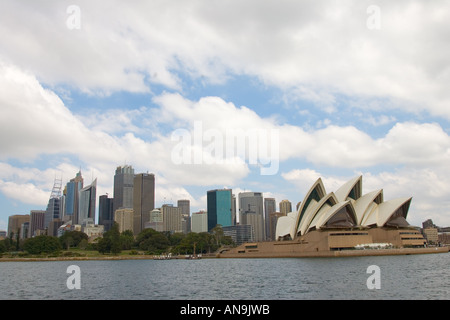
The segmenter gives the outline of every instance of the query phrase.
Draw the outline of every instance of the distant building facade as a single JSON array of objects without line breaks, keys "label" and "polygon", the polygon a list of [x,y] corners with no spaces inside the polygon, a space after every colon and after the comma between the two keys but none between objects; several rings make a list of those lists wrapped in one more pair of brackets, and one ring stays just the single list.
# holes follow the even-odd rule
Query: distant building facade
[{"label": "distant building facade", "polygon": [[155,178],[154,174],[145,173],[141,173],[134,176],[133,185],[133,199],[134,221],[134,231],[135,235],[139,234],[144,228],[146,222],[150,222],[150,212],[154,209],[155,203]]},{"label": "distant building facade", "polygon": [[45,230],[45,227],[44,223],[46,211],[44,210],[31,210],[30,213],[30,224],[29,237],[32,237],[38,235],[37,229],[38,230]]},{"label": "distant building facade", "polygon": [[270,222],[271,213],[276,212],[276,202],[275,198],[264,198],[264,215],[265,235],[265,239],[268,240],[274,240],[271,233]]},{"label": "distant building facade", "polygon": [[126,165],[117,167],[115,172],[114,179],[114,184],[113,199],[114,197],[113,206],[113,212],[115,213],[117,209],[122,208],[133,208],[133,196],[134,174],[134,170],[131,165]]},{"label": "distant building facade", "polygon": [[120,208],[122,209],[117,209],[114,214],[114,221],[118,223],[119,228],[119,232],[123,233],[121,232],[128,230],[133,231],[134,212],[132,208]]},{"label": "distant building facade", "polygon": [[79,213],[78,220],[77,224],[85,225],[89,219],[90,220],[95,221],[96,200],[97,178],[91,184],[87,186],[80,190],[79,195]]},{"label": "distant building facade", "polygon": [[252,242],[256,241],[254,239],[253,226],[251,225],[245,225],[237,224],[239,225],[223,227],[222,228],[225,236],[230,236],[236,245],[240,245],[244,243]]},{"label": "distant building facade", "polygon": [[213,190],[207,191],[207,207],[208,227],[208,231],[212,230],[216,225],[227,226],[231,226],[233,221],[232,216],[232,189],[217,189]]},{"label": "distant building facade", "polygon": [[244,225],[247,224],[253,226],[254,237],[254,241],[265,241],[265,228],[264,224],[263,203],[263,196],[261,192],[244,192],[238,194],[239,200],[240,224]]},{"label": "distant building facade", "polygon": [[191,221],[191,231],[194,232],[199,233],[204,232],[208,232],[208,221],[207,212],[205,211],[198,211],[200,212],[195,212],[192,214]]},{"label": "distant building facade", "polygon": [[114,199],[113,198],[109,198],[108,195],[101,195],[99,198],[99,219],[98,221],[99,225],[103,225],[104,226],[104,230],[105,232],[110,230],[114,222],[113,207],[113,203]]},{"label": "distant building facade", "polygon": [[163,219],[163,231],[167,231],[173,233],[181,233],[182,231],[182,220],[181,209],[172,205],[166,204],[164,204],[161,208],[162,215]]}]

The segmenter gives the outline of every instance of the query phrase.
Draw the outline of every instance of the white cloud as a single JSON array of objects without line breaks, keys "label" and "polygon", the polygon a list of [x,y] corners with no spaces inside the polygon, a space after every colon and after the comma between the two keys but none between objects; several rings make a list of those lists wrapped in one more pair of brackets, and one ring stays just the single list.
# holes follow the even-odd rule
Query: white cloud
[{"label": "white cloud", "polygon": [[44,83],[54,85],[65,83],[91,93],[107,94],[114,91],[149,92],[153,84],[161,84],[169,88],[180,90],[184,86],[178,73],[184,73],[201,82],[219,83],[227,80],[231,74],[255,76],[266,83],[283,89],[293,98],[307,99],[330,113],[338,111],[336,101],[342,96],[358,97],[366,101],[382,97],[393,102],[393,106],[412,112],[427,111],[434,115],[450,118],[447,106],[450,98],[446,85],[450,79],[448,59],[450,48],[447,40],[449,11],[445,1],[424,2],[408,0],[394,3],[380,2],[381,30],[369,30],[366,25],[370,2],[349,1],[344,4],[319,1],[303,2],[269,1],[262,4],[258,1],[214,1],[176,2],[134,2],[132,6],[118,1],[109,1],[108,6],[90,1],[78,1],[81,12],[81,30],[69,30],[66,26],[66,3],[40,3],[8,1],[2,4],[0,16],[4,58],[22,66],[26,66]]}]

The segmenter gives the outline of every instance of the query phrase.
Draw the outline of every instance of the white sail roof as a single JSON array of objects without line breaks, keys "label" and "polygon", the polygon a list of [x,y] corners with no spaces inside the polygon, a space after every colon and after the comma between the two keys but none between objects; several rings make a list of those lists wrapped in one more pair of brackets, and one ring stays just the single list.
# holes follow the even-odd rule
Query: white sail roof
[{"label": "white sail roof", "polygon": [[322,180],[320,178],[311,186],[304,199],[300,204],[298,210],[278,219],[276,231],[277,238],[289,235],[293,239],[299,235],[303,235],[314,229],[356,227],[376,227],[391,226],[402,227],[408,225],[406,218],[412,198],[400,198],[384,202],[382,189],[376,190],[366,194],[362,195],[362,176],[358,176],[350,180],[339,188],[336,192],[326,193]]}]

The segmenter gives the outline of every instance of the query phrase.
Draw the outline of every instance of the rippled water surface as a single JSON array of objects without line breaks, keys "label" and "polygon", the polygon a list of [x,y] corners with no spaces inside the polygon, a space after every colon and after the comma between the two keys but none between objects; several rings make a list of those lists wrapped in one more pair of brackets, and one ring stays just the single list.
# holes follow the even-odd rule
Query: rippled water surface
[{"label": "rippled water surface", "polygon": [[[276,300],[299,299],[448,299],[450,295],[450,254],[337,258],[263,259],[212,259],[190,260],[138,260],[104,261],[0,262],[0,299],[129,299],[180,299],[212,300],[259,299]],[[81,273],[81,289],[68,289],[66,282],[69,276],[66,268],[71,265],[79,266]],[[381,289],[368,289],[366,282],[371,275],[366,272],[369,265],[377,265],[380,269]]]}]

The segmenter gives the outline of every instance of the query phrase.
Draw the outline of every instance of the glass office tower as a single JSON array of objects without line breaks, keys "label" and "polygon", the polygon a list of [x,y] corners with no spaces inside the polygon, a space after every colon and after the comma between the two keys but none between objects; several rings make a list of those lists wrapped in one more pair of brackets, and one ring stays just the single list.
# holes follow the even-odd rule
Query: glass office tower
[{"label": "glass office tower", "polygon": [[232,189],[217,189],[215,190],[211,190],[207,192],[207,204],[208,226],[208,231],[212,230],[216,225],[227,226],[232,226]]}]

